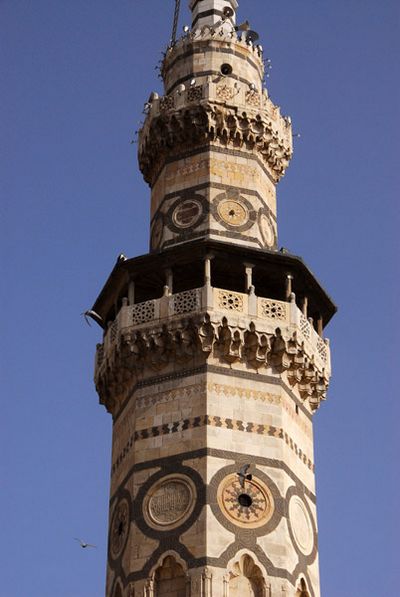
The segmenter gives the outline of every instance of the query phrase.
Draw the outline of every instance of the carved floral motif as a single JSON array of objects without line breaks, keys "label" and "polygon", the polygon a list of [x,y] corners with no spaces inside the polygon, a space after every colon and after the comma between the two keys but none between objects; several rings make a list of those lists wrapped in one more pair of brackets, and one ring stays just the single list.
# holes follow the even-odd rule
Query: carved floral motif
[{"label": "carved floral motif", "polygon": [[254,90],[250,90],[246,92],[246,103],[251,106],[259,108],[260,107],[261,99],[260,93]]},{"label": "carved floral motif", "polygon": [[223,84],[218,85],[216,90],[216,94],[218,98],[224,101],[227,101],[233,98],[235,94],[235,89],[227,84],[223,83]]}]

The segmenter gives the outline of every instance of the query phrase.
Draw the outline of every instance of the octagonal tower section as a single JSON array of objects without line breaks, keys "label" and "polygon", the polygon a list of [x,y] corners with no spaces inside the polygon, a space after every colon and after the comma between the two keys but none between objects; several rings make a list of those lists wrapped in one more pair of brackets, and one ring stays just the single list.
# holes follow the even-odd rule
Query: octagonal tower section
[{"label": "octagonal tower section", "polygon": [[[221,19],[212,26],[208,23],[197,27],[207,17],[194,17],[195,28],[187,33],[167,50],[161,69],[165,92],[161,97],[153,93],[146,104],[147,116],[139,135],[139,166],[151,189],[151,227],[150,250],[156,251],[200,238],[217,239],[243,246],[277,249],[277,232],[276,185],[284,174],[292,155],[292,135],[290,118],[282,116],[278,107],[273,104],[263,86],[264,68],[262,48],[248,39],[248,32],[244,31],[238,34],[230,19]],[[207,14],[206,9],[196,15]]]},{"label": "octagonal tower section", "polygon": [[325,398],[331,373],[330,348],[323,330],[337,308],[302,259],[277,246],[276,185],[285,172],[292,154],[291,119],[282,117],[263,86],[264,67],[262,53],[247,22],[236,26],[236,0],[191,0],[193,28],[167,49],[162,66],[165,95],[152,94],[145,106],[146,118],[139,136],[139,166],[151,189],[151,237],[149,254],[129,259],[121,255],[89,313],[103,327],[103,338],[96,351],[95,382],[100,401],[112,415],[113,426],[106,597],[320,597],[319,582],[313,432],[313,415]]}]

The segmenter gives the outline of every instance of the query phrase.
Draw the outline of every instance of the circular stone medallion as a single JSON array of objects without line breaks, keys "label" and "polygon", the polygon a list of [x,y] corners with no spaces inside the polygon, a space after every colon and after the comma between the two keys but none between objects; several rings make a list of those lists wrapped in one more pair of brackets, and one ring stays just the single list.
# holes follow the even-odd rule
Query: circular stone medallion
[{"label": "circular stone medallion", "polygon": [[272,224],[268,216],[264,213],[262,213],[259,218],[259,226],[261,233],[264,242],[267,247],[272,247],[275,242],[275,235]]},{"label": "circular stone medallion", "polygon": [[154,528],[167,530],[180,525],[188,518],[193,510],[195,503],[195,489],[192,481],[184,476],[172,475],[162,479],[152,487],[145,499],[144,506],[144,515],[147,523]]},{"label": "circular stone medallion", "polygon": [[229,199],[221,201],[218,205],[217,210],[219,215],[224,222],[232,226],[242,226],[248,221],[249,215],[248,210],[244,204],[236,200]]},{"label": "circular stone medallion", "polygon": [[120,555],[124,548],[129,531],[129,523],[130,519],[129,504],[126,499],[122,499],[116,506],[112,519],[110,537],[110,546],[111,556],[115,559]]},{"label": "circular stone medallion", "polygon": [[306,556],[310,555],[314,546],[314,541],[313,526],[308,512],[303,502],[300,497],[296,495],[292,495],[289,502],[289,517],[295,542],[299,550]]},{"label": "circular stone medallion", "polygon": [[191,226],[194,226],[199,219],[202,211],[202,207],[199,201],[191,199],[187,199],[178,205],[174,210],[172,216],[173,223],[180,228],[187,228]]},{"label": "circular stone medallion", "polygon": [[273,514],[274,510],[274,502],[272,494],[264,483],[260,480],[253,477],[251,481],[245,480],[243,488],[236,473],[225,478],[219,486],[217,496],[219,505],[225,516],[237,525],[246,528],[256,528],[265,524],[269,521]]}]

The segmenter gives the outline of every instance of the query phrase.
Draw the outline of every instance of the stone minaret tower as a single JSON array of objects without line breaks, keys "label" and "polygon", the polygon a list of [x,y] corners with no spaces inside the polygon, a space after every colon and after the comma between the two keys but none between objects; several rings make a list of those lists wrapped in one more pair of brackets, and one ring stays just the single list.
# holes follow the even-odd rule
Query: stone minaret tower
[{"label": "stone minaret tower", "polygon": [[101,402],[113,416],[113,431],[107,584],[106,597],[263,597],[320,596],[319,584],[312,417],[326,393],[330,374],[330,351],[322,329],[335,312],[335,306],[301,259],[277,247],[276,186],[289,164],[292,153],[291,119],[282,116],[263,86],[264,70],[263,53],[247,23],[235,28],[237,0],[191,0],[192,28],[168,48],[162,66],[164,96],[152,93],[146,106],[147,116],[139,137],[139,166],[151,189],[151,237],[149,254],[131,259],[120,257],[90,313],[104,329],[103,343],[97,346],[95,381]]}]

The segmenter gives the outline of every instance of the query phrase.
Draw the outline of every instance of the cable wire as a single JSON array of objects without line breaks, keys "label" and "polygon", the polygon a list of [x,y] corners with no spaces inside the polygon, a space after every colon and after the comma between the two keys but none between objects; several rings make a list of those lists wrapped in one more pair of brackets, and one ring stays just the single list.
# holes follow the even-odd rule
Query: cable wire
[{"label": "cable wire", "polygon": [[173,46],[176,42],[176,38],[178,23],[180,8],[180,0],[175,0],[175,7],[173,23],[171,39],[171,43]]}]

